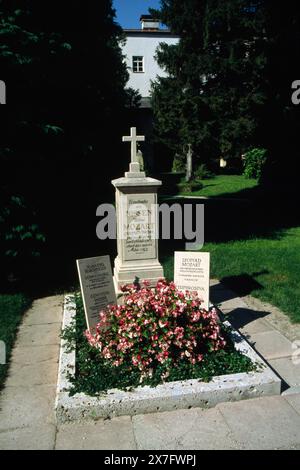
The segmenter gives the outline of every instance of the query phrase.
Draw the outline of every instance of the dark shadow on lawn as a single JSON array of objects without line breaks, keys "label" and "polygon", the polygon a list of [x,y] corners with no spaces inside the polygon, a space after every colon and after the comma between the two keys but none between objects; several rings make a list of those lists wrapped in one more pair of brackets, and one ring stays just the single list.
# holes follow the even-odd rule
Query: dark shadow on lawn
[{"label": "dark shadow on lawn", "polygon": [[187,204],[194,206],[198,204],[204,205],[205,215],[205,242],[221,243],[236,240],[244,240],[254,238],[280,239],[287,228],[300,226],[300,215],[296,198],[291,198],[286,194],[280,196],[267,192],[263,192],[258,193],[255,188],[247,190],[250,197],[247,200],[242,198],[243,191],[236,193],[236,199],[227,200],[215,198],[205,199],[196,199],[182,198],[168,201],[170,206],[175,203],[183,206]]},{"label": "dark shadow on lawn", "polygon": [[234,192],[225,192],[214,196],[210,196],[211,198],[216,199],[220,199],[224,198],[229,199],[239,199],[252,200],[259,197],[264,194],[265,194],[265,189],[258,185],[257,186],[250,188],[241,189],[241,190]]},{"label": "dark shadow on lawn", "polygon": [[258,273],[254,273],[251,275],[245,273],[238,275],[234,276],[230,276],[222,278],[221,281],[225,285],[229,287],[234,289],[238,296],[244,296],[249,295],[255,290],[262,290],[263,286],[258,282],[254,278],[253,276],[257,277],[257,276],[270,273],[266,269]]}]

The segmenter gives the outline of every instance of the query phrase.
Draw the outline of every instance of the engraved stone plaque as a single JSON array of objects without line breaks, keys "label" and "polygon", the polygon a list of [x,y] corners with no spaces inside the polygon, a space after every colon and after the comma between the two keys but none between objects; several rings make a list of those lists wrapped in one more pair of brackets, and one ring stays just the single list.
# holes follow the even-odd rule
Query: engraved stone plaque
[{"label": "engraved stone plaque", "polygon": [[203,302],[202,306],[207,310],[209,309],[209,295],[210,273],[210,253],[196,252],[175,252],[174,281],[178,290],[183,291],[196,291]]},{"label": "engraved stone plaque", "polygon": [[117,303],[116,295],[113,282],[111,265],[109,256],[97,257],[77,260],[77,265],[81,288],[82,295],[88,329],[92,329],[99,321],[99,314],[101,310],[107,307],[107,305]]}]

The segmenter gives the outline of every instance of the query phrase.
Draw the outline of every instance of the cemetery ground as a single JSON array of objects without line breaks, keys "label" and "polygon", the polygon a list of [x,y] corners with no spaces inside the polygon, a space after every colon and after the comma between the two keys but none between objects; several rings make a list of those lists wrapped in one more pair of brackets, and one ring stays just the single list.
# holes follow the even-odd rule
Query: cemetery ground
[{"label": "cemetery ground", "polygon": [[[215,408],[207,409],[196,408],[159,413],[84,421],[57,425],[54,413],[54,406],[58,364],[59,342],[63,305],[63,296],[59,295],[45,298],[35,301],[24,317],[13,353],[9,376],[1,398],[0,423],[0,449],[93,449],[116,450],[152,449],[157,450],[242,449],[300,449],[300,400],[299,389],[294,388],[292,393],[285,393],[281,396],[265,397],[231,403],[218,404]],[[216,283],[212,287],[212,296],[224,312],[234,314],[243,309],[244,324],[241,330],[263,355],[275,370],[288,381],[293,384],[297,376],[292,377],[291,343],[285,336],[287,328],[279,324],[275,328],[274,314],[259,302],[255,307],[250,307],[240,298],[220,284]],[[292,334],[299,335],[299,327],[292,327]],[[265,316],[261,318],[262,310],[265,310]]]},{"label": "cemetery ground", "polygon": [[[300,447],[299,367],[292,364],[293,341],[300,339],[300,327],[291,322],[299,323],[300,227],[296,200],[283,192],[261,195],[256,187],[243,190],[234,193],[231,201],[220,196],[202,200],[182,198],[175,202],[205,205],[205,251],[211,251],[212,277],[222,280],[214,300],[282,378],[284,395],[223,404],[208,410],[196,409],[117,418],[77,424],[66,424],[56,427],[54,408],[63,302],[63,296],[51,296],[53,288],[36,300],[23,318],[13,354],[8,378],[2,395],[0,415],[0,448],[45,448],[152,449],[200,449],[204,448],[249,449],[295,449]],[[28,296],[19,294],[14,296],[2,295],[0,299],[1,305],[0,332],[5,331],[11,343],[24,310],[29,303]],[[182,241],[161,241],[160,256],[167,277],[173,278],[173,250],[185,250]],[[74,257],[66,260],[65,282],[54,287],[69,292],[69,286],[75,285],[76,273]],[[95,254],[115,254],[115,242],[103,242],[101,252],[95,250]],[[229,285],[237,294],[228,290]],[[13,321],[9,318],[8,311],[13,317]],[[275,308],[280,308],[287,316]]]}]

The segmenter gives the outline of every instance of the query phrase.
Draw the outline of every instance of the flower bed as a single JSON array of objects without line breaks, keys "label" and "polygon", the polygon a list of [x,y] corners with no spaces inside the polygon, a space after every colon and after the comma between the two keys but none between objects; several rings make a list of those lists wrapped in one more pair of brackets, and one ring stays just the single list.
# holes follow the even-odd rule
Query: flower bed
[{"label": "flower bed", "polygon": [[105,311],[100,312],[99,322],[94,332],[84,331],[84,315],[80,296],[76,295],[77,328],[71,327],[65,330],[63,337],[68,343],[70,348],[76,348],[76,373],[70,380],[73,386],[70,394],[81,392],[93,395],[115,388],[126,390],[141,385],[155,386],[161,383],[180,380],[197,379],[208,382],[213,376],[254,371],[258,368],[251,359],[235,349],[229,329],[221,323],[215,309],[208,312],[201,308],[201,301],[196,294],[179,292],[173,283],[159,281],[155,289],[150,289],[147,285],[139,286],[128,286],[124,288],[124,304],[112,306]]},{"label": "flower bed", "polygon": [[[175,373],[156,386],[153,376],[151,386],[144,382],[138,387],[141,374],[137,369],[126,374],[122,365],[118,367],[110,367],[101,358],[98,350],[90,346],[83,335],[85,321],[79,296],[66,296],[63,319],[64,338],[61,343],[56,402],[55,406],[57,422],[61,423],[111,417],[123,415],[131,415],[196,407],[207,408],[212,407],[219,403],[263,396],[279,395],[281,390],[281,381],[241,335],[230,327],[228,321],[223,324],[227,328],[230,341],[224,349],[204,356],[201,366],[190,364],[189,366],[174,368]],[[250,361],[255,370],[249,372],[229,373],[241,367],[241,356],[246,362]],[[226,349],[233,343],[235,351],[240,355]],[[201,378],[192,378],[201,370]],[[156,378],[161,382],[162,380],[157,373]]]}]

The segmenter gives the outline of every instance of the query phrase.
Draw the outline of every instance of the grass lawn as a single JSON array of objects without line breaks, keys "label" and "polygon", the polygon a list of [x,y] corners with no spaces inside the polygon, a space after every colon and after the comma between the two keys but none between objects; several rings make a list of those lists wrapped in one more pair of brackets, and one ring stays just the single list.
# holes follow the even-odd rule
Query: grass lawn
[{"label": "grass lawn", "polygon": [[[30,305],[31,302],[28,297],[22,294],[15,294],[13,295],[0,295],[0,341],[4,342],[6,346],[6,362],[8,363],[12,348],[16,337],[17,329],[23,314]],[[8,368],[8,364],[4,365],[0,365],[0,390],[4,383]]]},{"label": "grass lawn", "polygon": [[252,189],[258,185],[257,180],[253,179],[248,179],[241,175],[218,175],[213,178],[202,180],[203,187],[201,190],[190,193],[184,192],[180,192],[180,194],[190,196],[218,197],[219,196],[233,194],[248,189]]},{"label": "grass lawn", "polygon": [[[265,238],[256,238],[239,241],[231,241],[223,243],[209,243],[205,244],[203,251],[211,252],[211,276],[225,281],[228,285],[241,294],[250,294],[279,308],[288,315],[293,322],[300,323],[300,227],[282,230],[275,239]],[[173,278],[173,258],[166,259],[165,272],[168,277]]]}]

